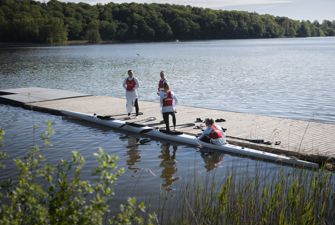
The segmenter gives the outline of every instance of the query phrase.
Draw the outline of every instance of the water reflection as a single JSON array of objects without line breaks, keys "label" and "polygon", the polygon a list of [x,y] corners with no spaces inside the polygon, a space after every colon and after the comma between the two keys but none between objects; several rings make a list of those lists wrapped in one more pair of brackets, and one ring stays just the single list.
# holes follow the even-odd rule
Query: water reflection
[{"label": "water reflection", "polygon": [[207,172],[212,170],[219,166],[219,165],[223,163],[224,155],[222,152],[206,150],[202,150],[201,152],[201,156],[203,159],[205,164],[204,167],[206,168]]},{"label": "water reflection", "polygon": [[[176,155],[177,147],[176,145],[172,145],[168,143],[161,143],[161,155],[158,157],[163,160],[161,161],[160,166],[162,168],[162,172],[160,177],[164,179],[162,186],[165,190],[169,191],[172,190],[171,186],[175,181],[179,179],[179,177],[175,177],[174,175],[175,175],[177,171],[176,160]],[[169,148],[172,147],[171,149]]]},{"label": "water reflection", "polygon": [[131,136],[127,136],[128,138],[128,142],[127,151],[128,159],[126,160],[127,166],[128,164],[128,169],[132,171],[136,172],[141,168],[134,167],[134,165],[138,162],[140,162],[141,156],[140,157],[140,152],[138,148],[139,142],[139,138],[137,137]]}]

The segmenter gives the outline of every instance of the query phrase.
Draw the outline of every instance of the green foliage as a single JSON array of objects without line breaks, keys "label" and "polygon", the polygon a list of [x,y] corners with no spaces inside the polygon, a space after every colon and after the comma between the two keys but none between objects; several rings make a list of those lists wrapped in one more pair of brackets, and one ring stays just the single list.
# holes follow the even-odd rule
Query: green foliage
[{"label": "green foliage", "polygon": [[68,35],[68,39],[73,40],[80,40],[82,37],[83,29],[83,25],[81,21],[74,19],[76,18],[71,17],[67,17],[65,18],[65,22],[67,29]]},{"label": "green foliage", "polygon": [[46,3],[28,0],[2,0],[0,4],[0,41],[24,41],[41,42],[53,44],[63,44],[68,40],[81,40],[85,39],[92,43],[96,43],[102,40],[118,40],[122,41],[135,40],[164,41],[178,39],[192,40],[201,39],[248,38],[308,37],[313,36],[335,36],[335,22],[324,20],[322,24],[293,20],[286,17],[276,17],[269,15],[261,15],[239,11],[228,11],[205,9],[196,7],[164,4],[147,4],[125,3],[119,4],[111,3],[104,5],[98,4],[93,6],[83,3],[64,3],[57,0],[51,0]]},{"label": "green foliage", "polygon": [[3,140],[4,142],[5,130],[1,129],[0,129],[0,145],[1,147]]},{"label": "green foliage", "polygon": [[204,186],[198,183],[192,187],[187,186],[182,193],[183,198],[179,200],[179,204],[175,206],[175,214],[169,214],[164,216],[171,219],[166,224],[241,224],[260,225],[275,224],[279,225],[296,224],[307,224],[312,225],[327,224],[335,219],[334,208],[334,203],[335,185],[332,172],[321,171],[298,171],[288,174],[270,175],[266,171],[262,176],[258,171],[254,177],[248,177],[241,175],[227,174],[221,185],[216,184],[219,178],[214,175],[211,183]]},{"label": "green foliage", "polygon": [[102,40],[101,39],[99,31],[99,22],[95,20],[89,23],[86,32],[86,39],[87,39],[89,43],[98,43]]},{"label": "green foliage", "polygon": [[55,17],[51,17],[44,21],[43,25],[41,27],[41,37],[40,37],[42,41],[51,44],[63,44],[67,42],[67,30],[62,19]]},{"label": "green foliage", "polygon": [[50,146],[51,144],[50,140],[52,136],[53,136],[55,132],[52,125],[52,121],[48,120],[46,123],[47,125],[47,127],[46,131],[42,133],[40,137],[41,137],[41,138],[44,142],[46,146]]},{"label": "green foliage", "polygon": [[[19,174],[15,182],[8,186],[0,186],[0,224],[6,225],[25,224],[60,224],[58,225],[77,224],[79,225],[104,224],[110,216],[110,224],[126,224],[127,220],[131,224],[156,224],[156,218],[155,214],[149,214],[145,212],[145,206],[143,202],[137,203],[136,198],[129,198],[127,205],[121,205],[121,212],[114,217],[109,214],[112,201],[114,194],[113,187],[118,177],[124,173],[124,168],[117,168],[117,163],[118,157],[109,154],[100,148],[98,152],[94,154],[97,159],[98,165],[93,172],[94,179],[90,180],[82,180],[81,173],[85,163],[84,157],[78,152],[72,152],[72,160],[63,160],[56,166],[46,163],[42,152],[38,146],[34,146],[32,150],[23,158],[16,158],[14,161],[18,169]],[[47,131],[40,136],[47,146],[50,144],[50,139],[54,132],[51,121],[47,121]],[[0,141],[3,141],[4,131],[0,129]],[[0,153],[0,159],[4,157],[4,153]]]},{"label": "green foliage", "polygon": [[117,29],[117,25],[113,20],[112,22],[106,21],[102,20],[104,21],[100,21],[99,32],[101,34],[101,38],[105,40],[111,40],[115,38]]},{"label": "green foliage", "polygon": [[141,214],[144,215],[145,212],[146,214],[146,208],[143,202],[142,202],[138,204],[136,198],[129,198],[127,204],[122,204],[120,207],[120,213],[119,213],[109,220],[110,225],[111,224],[120,225],[132,225],[136,224],[141,225],[150,225],[157,224],[158,222],[156,217],[152,214],[150,214],[147,221],[144,218]]},{"label": "green foliage", "polygon": [[[5,134],[5,130],[1,129],[0,130],[0,147],[2,147],[4,139]],[[5,153],[0,151],[0,169],[4,168],[4,166],[1,161],[6,158],[6,154]]]},{"label": "green foliage", "polygon": [[310,37],[311,35],[311,31],[310,24],[304,21],[303,21],[300,26],[297,32],[299,37]]}]

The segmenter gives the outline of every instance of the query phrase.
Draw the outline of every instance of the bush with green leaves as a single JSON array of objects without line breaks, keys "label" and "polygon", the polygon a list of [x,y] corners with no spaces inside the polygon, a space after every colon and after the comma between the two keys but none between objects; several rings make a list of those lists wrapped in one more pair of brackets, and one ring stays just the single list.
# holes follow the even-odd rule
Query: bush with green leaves
[{"label": "bush with green leaves", "polygon": [[[114,193],[113,186],[119,177],[124,173],[124,168],[117,168],[117,163],[118,157],[109,154],[101,148],[94,155],[97,159],[98,165],[93,172],[93,178],[89,180],[85,180],[81,178],[81,173],[85,163],[84,157],[78,152],[72,152],[72,160],[61,160],[57,167],[46,162],[41,149],[35,145],[23,159],[17,158],[14,160],[19,172],[17,179],[7,186],[2,185],[0,191],[0,224],[5,225],[28,224],[56,224],[60,225],[75,224],[85,225],[98,224],[154,224],[157,222],[155,214],[147,214],[144,202],[138,203],[135,198],[129,198],[127,203],[120,206],[120,212],[114,216],[109,214]],[[47,130],[40,136],[44,141],[46,146],[50,144],[50,138],[54,132],[52,128],[52,123],[48,121]],[[1,129],[0,136],[0,144],[4,138],[5,132]],[[3,152],[0,157],[4,157]]]}]

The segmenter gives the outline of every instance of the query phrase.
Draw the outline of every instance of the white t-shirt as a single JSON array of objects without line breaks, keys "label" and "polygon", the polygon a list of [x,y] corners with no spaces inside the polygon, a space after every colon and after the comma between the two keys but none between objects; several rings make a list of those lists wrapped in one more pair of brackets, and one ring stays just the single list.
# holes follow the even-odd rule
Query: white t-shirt
[{"label": "white t-shirt", "polygon": [[164,91],[163,90],[160,94],[160,105],[162,113],[169,112],[173,112],[175,111],[175,107],[178,102],[178,100],[176,96],[172,90],[171,92],[171,96],[173,100],[172,106],[163,106],[163,100],[167,97],[167,93]]}]

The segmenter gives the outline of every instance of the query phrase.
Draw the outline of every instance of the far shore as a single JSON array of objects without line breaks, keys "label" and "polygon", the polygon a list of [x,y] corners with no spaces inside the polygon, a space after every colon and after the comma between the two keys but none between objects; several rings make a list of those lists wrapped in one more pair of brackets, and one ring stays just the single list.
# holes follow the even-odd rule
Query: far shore
[{"label": "far shore", "polygon": [[[133,40],[126,41],[110,40],[103,40],[95,43],[91,43],[87,40],[70,40],[65,43],[55,44],[41,43],[35,42],[0,42],[0,48],[4,48],[21,47],[30,47],[49,46],[59,46],[78,45],[87,45],[106,44],[118,44],[123,43],[121,44],[134,43],[148,43],[153,41]],[[167,42],[172,42],[170,41],[164,41]]]},{"label": "far shore", "polygon": [[77,45],[82,45],[99,44],[110,44],[121,43],[118,41],[111,41],[113,40],[105,41],[101,41],[97,43],[91,43],[87,40],[70,40],[65,43],[55,44],[42,43],[34,42],[0,42],[0,48],[13,47],[26,47],[45,46],[58,46]]},{"label": "far shore", "polygon": [[[61,46],[82,45],[97,45],[102,44],[100,45],[107,44],[123,44],[144,43],[148,43],[177,42],[182,41],[180,42],[186,41],[184,42],[201,41],[205,41],[226,40],[259,40],[264,39],[268,40],[273,39],[292,39],[292,38],[287,38],[281,37],[283,38],[263,38],[241,39],[217,39],[191,40],[180,40],[176,39],[176,40],[160,41],[156,41],[134,40],[121,41],[117,40],[103,40],[95,43],[91,43],[87,40],[69,40],[65,43],[55,44],[42,43],[34,42],[0,42],[0,48],[6,48],[25,47],[40,47],[57,46]],[[304,38],[302,39],[309,38],[335,38],[331,36],[332,37],[293,37],[294,40],[296,38]]]}]

